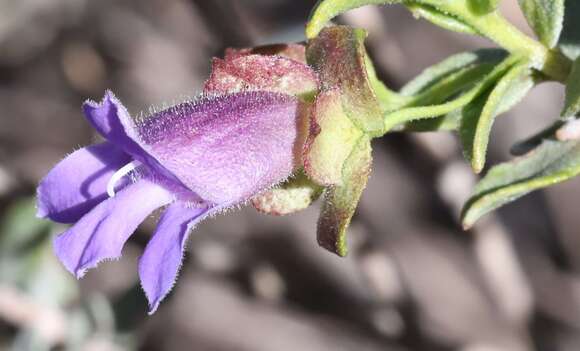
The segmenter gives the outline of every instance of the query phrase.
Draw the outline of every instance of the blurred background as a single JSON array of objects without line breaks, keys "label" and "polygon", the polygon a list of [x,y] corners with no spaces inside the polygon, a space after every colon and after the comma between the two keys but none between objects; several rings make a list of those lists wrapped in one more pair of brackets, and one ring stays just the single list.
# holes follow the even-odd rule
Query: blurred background
[{"label": "blurred background", "polygon": [[[350,230],[351,255],[343,260],[317,247],[315,233],[318,205],[290,217],[268,217],[248,208],[204,222],[191,237],[187,257],[176,287],[154,316],[146,316],[146,303],[138,281],[136,264],[155,222],[145,223],[125,248],[122,260],[101,265],[79,282],[69,275],[51,253],[51,239],[66,227],[35,219],[34,191],[39,179],[66,154],[97,139],[79,109],[85,98],[100,99],[106,87],[112,89],[134,115],[197,95],[208,75],[211,56],[220,56],[224,48],[303,40],[303,27],[314,0],[100,0],[0,0],[0,350],[168,350],[235,351],[348,350],[364,351],[427,350],[495,351],[506,350],[580,350],[580,241],[578,207],[580,182],[574,181],[528,196],[486,218],[470,232],[462,232],[458,220],[460,208],[476,181],[460,152],[456,136],[449,134],[394,134],[374,143],[374,171]],[[368,44],[383,79],[396,89],[424,69],[453,53],[493,45],[485,40],[449,33],[411,16],[403,7],[365,7],[342,16],[338,21],[370,30]],[[564,97],[561,86],[545,84],[535,88],[527,99],[495,124],[491,148],[492,164],[508,159],[510,144],[548,125],[558,114]],[[515,0],[503,0],[503,13],[528,32]]]}]

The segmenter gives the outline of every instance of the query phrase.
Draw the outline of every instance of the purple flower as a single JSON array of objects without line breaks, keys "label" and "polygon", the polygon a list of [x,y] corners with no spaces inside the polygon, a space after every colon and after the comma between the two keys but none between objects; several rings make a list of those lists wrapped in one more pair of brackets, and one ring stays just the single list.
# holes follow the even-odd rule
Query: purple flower
[{"label": "purple flower", "polygon": [[111,92],[107,92],[101,103],[87,102],[82,106],[87,119],[107,141],[83,148],[73,153],[55,166],[38,186],[38,215],[58,222],[75,224],[55,239],[54,246],[57,255],[66,268],[78,278],[101,261],[119,258],[124,244],[142,221],[158,208],[166,206],[152,238],[139,262],[139,272],[142,285],[153,313],[172,287],[180,267],[188,234],[197,223],[213,214],[246,201],[258,193],[286,179],[292,172],[302,145],[299,133],[299,108],[296,98],[284,94],[265,92],[245,92],[204,99],[196,102],[181,104],[144,118],[132,119],[123,105]]}]

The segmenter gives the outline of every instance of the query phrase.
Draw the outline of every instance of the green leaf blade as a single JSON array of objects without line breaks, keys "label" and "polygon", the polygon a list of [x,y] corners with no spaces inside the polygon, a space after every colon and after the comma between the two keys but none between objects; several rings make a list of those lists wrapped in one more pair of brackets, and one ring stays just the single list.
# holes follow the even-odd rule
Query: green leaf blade
[{"label": "green leaf blade", "polygon": [[477,186],[474,193],[465,206],[462,215],[462,223],[466,229],[470,228],[477,220],[486,214],[535,190],[556,184],[572,178],[580,174],[580,141],[569,141],[565,142],[553,140],[545,140],[539,147],[526,155],[509,162],[493,167]]},{"label": "green leaf blade", "polygon": [[400,125],[410,122],[419,120],[435,118],[446,115],[469,105],[481,95],[496,84],[497,80],[501,78],[514,64],[514,57],[509,57],[492,69],[493,70],[483,77],[472,87],[458,96],[458,97],[443,103],[425,106],[421,103],[416,104],[420,106],[414,106],[408,107],[389,113],[384,116],[384,131],[385,133]]},{"label": "green leaf blade", "polygon": [[564,20],[564,6],[565,0],[519,0],[520,6],[530,26],[534,31],[542,43],[549,48],[555,47],[562,31]]},{"label": "green leaf blade", "polygon": [[464,118],[461,123],[460,132],[466,158],[470,161],[475,172],[480,174],[485,164],[490,135],[492,127],[495,117],[519,101],[533,85],[531,74],[529,67],[529,63],[524,61],[512,67],[497,83],[487,96],[483,94],[466,112]]},{"label": "green leaf blade", "polygon": [[415,3],[409,3],[405,6],[417,17],[421,17],[434,24],[444,29],[460,33],[475,35],[479,34],[477,30],[468,24],[446,13],[439,10],[435,6]]},{"label": "green leaf blade", "polygon": [[573,63],[571,72],[566,84],[566,91],[565,106],[562,112],[562,117],[570,117],[574,116],[580,112],[580,56]]},{"label": "green leaf blade", "polygon": [[474,66],[488,63],[493,64],[499,63],[506,58],[508,54],[505,50],[499,49],[481,49],[475,51],[459,53],[448,58],[426,69],[420,74],[404,86],[401,90],[401,94],[408,96],[415,95],[423,92],[437,83],[462,69]]}]

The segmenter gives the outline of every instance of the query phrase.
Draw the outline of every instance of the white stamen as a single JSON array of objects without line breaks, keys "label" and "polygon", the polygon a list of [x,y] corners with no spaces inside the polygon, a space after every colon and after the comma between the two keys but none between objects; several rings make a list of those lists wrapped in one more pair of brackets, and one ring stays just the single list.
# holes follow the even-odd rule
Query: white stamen
[{"label": "white stamen", "polygon": [[140,161],[134,160],[116,171],[110,179],[107,185],[107,192],[110,197],[115,197],[115,186],[118,182],[120,180],[126,175],[138,167],[142,164]]}]

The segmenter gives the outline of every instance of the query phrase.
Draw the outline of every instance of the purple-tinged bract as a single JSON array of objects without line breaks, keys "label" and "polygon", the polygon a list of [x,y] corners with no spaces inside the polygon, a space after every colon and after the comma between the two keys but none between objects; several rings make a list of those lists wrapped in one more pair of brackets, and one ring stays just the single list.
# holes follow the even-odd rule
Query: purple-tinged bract
[{"label": "purple-tinged bract", "polygon": [[300,116],[297,99],[285,94],[260,91],[231,94],[180,104],[145,118],[133,119],[121,103],[108,91],[100,104],[88,100],[82,108],[88,120],[107,141],[77,150],[55,166],[38,186],[38,215],[59,222],[76,224],[56,238],[54,245],[57,255],[66,268],[79,278],[90,268],[105,260],[119,258],[124,244],[142,221],[158,208],[165,207],[156,230],[139,263],[140,278],[150,305],[150,313],[154,312],[173,285],[180,267],[187,235],[198,222],[215,213],[246,201],[255,195],[285,180],[294,170],[303,138],[300,134]]}]

